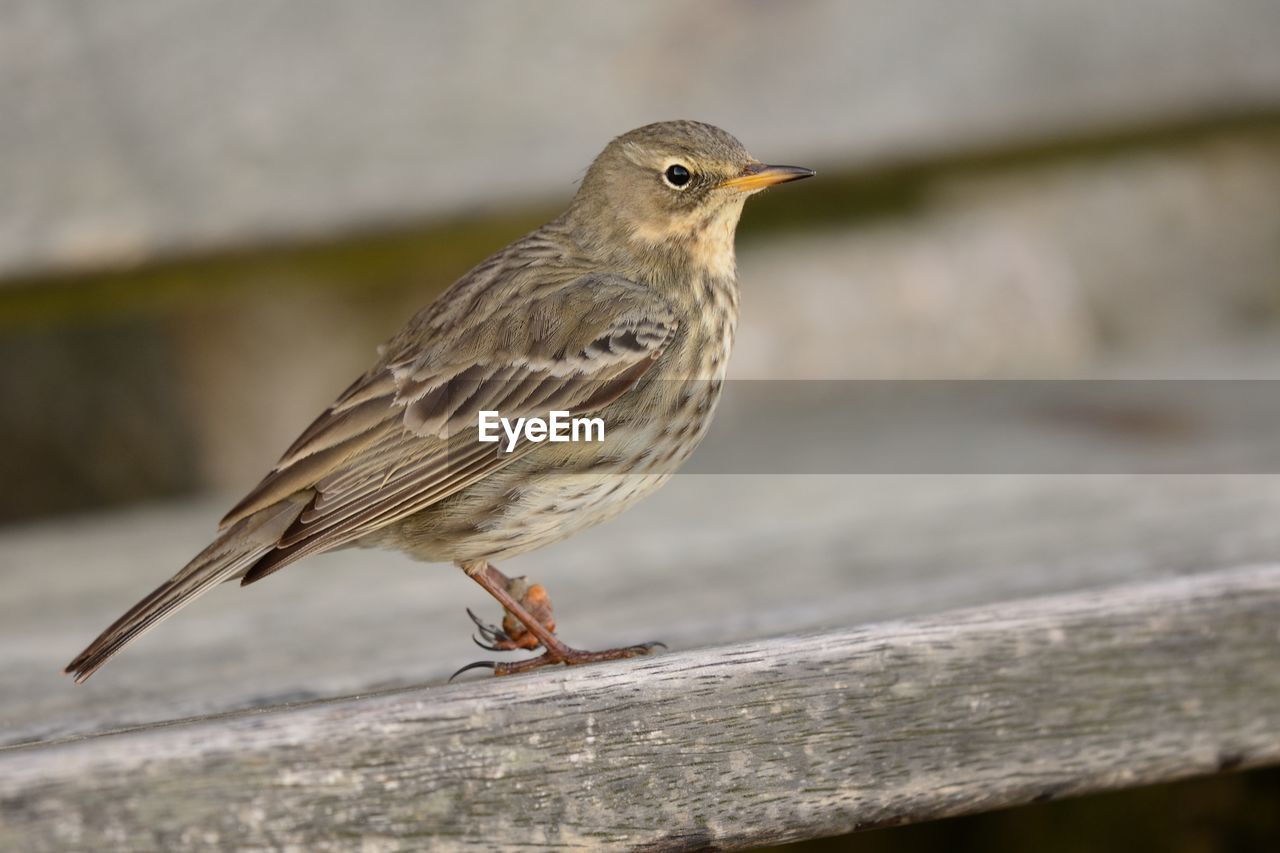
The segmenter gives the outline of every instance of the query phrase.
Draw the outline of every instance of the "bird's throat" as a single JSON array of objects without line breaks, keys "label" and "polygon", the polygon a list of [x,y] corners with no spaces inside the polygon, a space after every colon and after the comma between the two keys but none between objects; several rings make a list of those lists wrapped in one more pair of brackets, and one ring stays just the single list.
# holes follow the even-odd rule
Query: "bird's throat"
[{"label": "bird's throat", "polygon": [[741,210],[741,204],[724,206],[712,211],[698,210],[682,216],[670,218],[659,224],[645,223],[633,229],[631,239],[642,252],[680,255],[693,272],[717,279],[732,279],[736,276],[735,233]]}]

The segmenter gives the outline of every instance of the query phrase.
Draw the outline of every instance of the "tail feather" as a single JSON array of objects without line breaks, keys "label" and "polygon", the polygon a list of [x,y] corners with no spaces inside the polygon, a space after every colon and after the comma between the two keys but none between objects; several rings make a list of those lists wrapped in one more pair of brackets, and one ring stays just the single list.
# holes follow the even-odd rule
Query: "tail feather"
[{"label": "tail feather", "polygon": [[74,675],[76,683],[83,682],[132,641],[219,583],[241,576],[259,559],[274,547],[279,539],[306,506],[310,496],[310,492],[297,495],[261,510],[241,520],[225,531],[181,570],[134,606],[109,627],[69,664],[64,671]]}]

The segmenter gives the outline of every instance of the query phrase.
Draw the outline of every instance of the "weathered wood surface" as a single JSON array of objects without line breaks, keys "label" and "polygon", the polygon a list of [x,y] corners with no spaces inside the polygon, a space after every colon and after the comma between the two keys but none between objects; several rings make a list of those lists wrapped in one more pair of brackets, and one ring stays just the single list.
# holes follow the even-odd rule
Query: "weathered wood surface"
[{"label": "weathered wood surface", "polygon": [[679,115],[716,121],[740,135],[761,157],[853,166],[1159,123],[1209,120],[1224,114],[1275,111],[1280,105],[1280,6],[1269,0],[1109,0],[851,3],[829,0],[802,4],[522,2],[471,4],[381,2],[371,9],[327,0],[286,0],[233,6],[213,0],[131,0],[107,5],[61,0],[9,0],[0,10],[0,276],[119,264],[195,249],[257,245],[544,197],[560,198],[606,139],[639,123]]},{"label": "weathered wood surface", "polygon": [[[609,524],[505,565],[549,586],[566,640],[587,647],[657,638],[676,650],[890,618],[908,618],[1017,598],[1206,572],[1275,559],[1280,550],[1280,476],[844,476],[680,476],[656,496]],[[482,655],[470,642],[465,606],[496,616],[486,595],[449,566],[418,564],[394,554],[347,550],[308,561],[250,589],[222,587],[166,623],[84,685],[75,688],[58,671],[96,632],[203,546],[224,501],[67,520],[0,531],[0,686],[0,746],[211,713],[441,681],[457,667]]]},{"label": "weathered wood surface", "polygon": [[[1255,476],[910,477],[679,476],[661,494],[608,525],[507,565],[550,585],[567,635],[583,643],[608,642],[635,630],[679,644],[721,643],[766,633],[929,612],[1013,597],[1231,567],[1280,554],[1280,478]],[[309,686],[319,695],[440,677],[474,651],[466,639],[465,605],[485,606],[486,597],[448,566],[425,566],[382,552],[344,551],[312,560],[248,591],[224,586],[111,664],[110,675],[71,691],[54,671],[100,627],[202,546],[224,502],[204,502],[185,507],[150,509],[16,528],[0,534],[0,562],[7,590],[0,600],[0,670],[6,683],[29,683],[25,692],[0,692],[6,742],[39,733],[22,730],[32,724],[55,727],[45,734],[68,734],[288,697]],[[228,704],[184,707],[164,703],[205,694]],[[340,627],[339,637],[325,637],[319,626]]]},{"label": "weathered wood surface", "polygon": [[[351,844],[360,832],[389,848],[427,838],[463,843],[745,843],[1021,802],[1051,792],[1068,794],[1276,760],[1277,569],[1267,567],[1280,553],[1280,476],[703,476],[681,475],[658,496],[607,526],[506,566],[549,584],[565,636],[584,647],[662,637],[674,652],[630,664],[443,686],[446,674],[475,657],[462,607],[494,608],[453,569],[360,550],[327,555],[249,590],[224,587],[170,621],[81,688],[56,672],[101,626],[200,546],[222,502],[144,510],[0,531],[0,685],[0,815],[0,847],[135,846],[302,845]],[[712,738],[735,713],[734,744]],[[184,716],[227,713],[232,715],[168,726]]]},{"label": "weathered wood surface", "polygon": [[0,848],[29,850],[229,848],[372,849],[540,847],[688,849],[779,841],[980,810],[1280,760],[1280,564],[991,606],[929,617],[685,652],[582,670],[404,691],[0,751]]}]

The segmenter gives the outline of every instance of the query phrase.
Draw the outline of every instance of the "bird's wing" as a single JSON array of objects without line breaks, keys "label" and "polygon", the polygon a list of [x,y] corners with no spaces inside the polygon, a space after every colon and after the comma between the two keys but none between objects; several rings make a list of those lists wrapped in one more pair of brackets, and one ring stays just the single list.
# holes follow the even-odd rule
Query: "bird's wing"
[{"label": "bird's wing", "polygon": [[478,412],[496,409],[504,418],[545,417],[552,410],[581,414],[597,410],[625,393],[653,364],[677,333],[677,320],[669,305],[652,291],[617,276],[589,276],[470,326],[461,342],[456,336],[401,350],[355,384],[299,437],[272,471],[222,522],[225,527],[276,503],[309,491],[310,501],[274,547],[245,573],[242,583],[253,582],[302,557],[346,544],[440,501],[515,460],[534,446],[528,443],[508,453],[500,445],[477,441]]}]

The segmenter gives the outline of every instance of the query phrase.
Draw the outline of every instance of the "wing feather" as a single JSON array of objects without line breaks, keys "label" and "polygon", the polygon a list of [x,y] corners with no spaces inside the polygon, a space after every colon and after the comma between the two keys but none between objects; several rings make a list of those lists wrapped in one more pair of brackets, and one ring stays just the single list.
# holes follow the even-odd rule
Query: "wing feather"
[{"label": "wing feather", "polygon": [[[475,430],[481,410],[497,410],[505,417],[544,417],[552,410],[582,414],[600,409],[626,392],[657,361],[678,330],[671,308],[648,289],[616,277],[595,277],[589,290],[574,287],[548,295],[525,316],[557,317],[561,321],[532,324],[513,314],[506,318],[516,342],[465,363],[446,358],[448,343],[410,349],[407,358],[389,359],[354,385],[291,446],[279,464],[224,520],[225,525],[305,489],[313,496],[272,549],[242,577],[249,584],[303,557],[346,544],[422,510],[502,468],[537,445],[521,445],[508,454],[496,444],[480,443]],[[502,329],[502,318],[492,318],[487,324]]]}]

